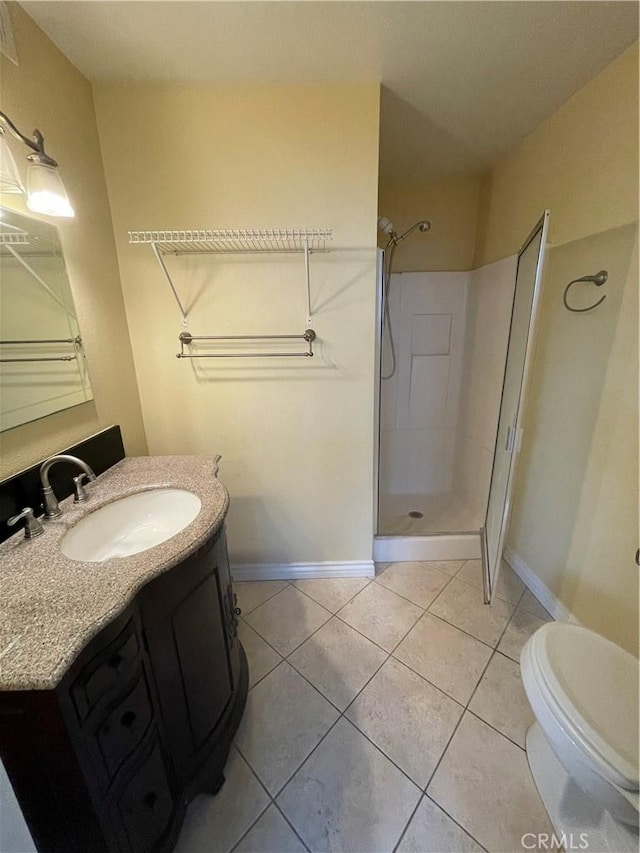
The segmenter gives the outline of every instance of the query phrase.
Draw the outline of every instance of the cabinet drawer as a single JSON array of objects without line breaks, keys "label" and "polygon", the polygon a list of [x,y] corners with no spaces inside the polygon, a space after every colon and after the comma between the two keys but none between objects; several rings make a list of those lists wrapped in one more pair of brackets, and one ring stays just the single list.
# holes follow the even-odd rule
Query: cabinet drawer
[{"label": "cabinet drawer", "polygon": [[134,624],[132,619],[125,627],[115,640],[105,649],[99,653],[93,661],[86,665],[71,687],[71,694],[76,710],[81,721],[85,719],[96,704],[101,699],[123,679],[140,652],[139,642],[135,632]]},{"label": "cabinet drawer", "polygon": [[109,781],[111,780],[123,763],[132,753],[141,741],[148,729],[153,717],[152,705],[145,673],[141,669],[139,678],[124,698],[108,715],[94,733]]},{"label": "cabinet drawer", "polygon": [[173,801],[166,773],[159,742],[155,739],[146,759],[125,785],[116,803],[116,808],[122,828],[132,851],[136,853],[150,853],[168,826],[173,810]]}]

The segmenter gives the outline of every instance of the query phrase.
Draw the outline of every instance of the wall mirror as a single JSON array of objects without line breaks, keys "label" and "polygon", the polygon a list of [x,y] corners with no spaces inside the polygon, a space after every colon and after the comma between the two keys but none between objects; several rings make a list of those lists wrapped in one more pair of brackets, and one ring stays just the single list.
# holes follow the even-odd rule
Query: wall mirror
[{"label": "wall mirror", "polygon": [[0,432],[91,400],[93,396],[78,323],[58,231],[53,225],[0,207]]}]

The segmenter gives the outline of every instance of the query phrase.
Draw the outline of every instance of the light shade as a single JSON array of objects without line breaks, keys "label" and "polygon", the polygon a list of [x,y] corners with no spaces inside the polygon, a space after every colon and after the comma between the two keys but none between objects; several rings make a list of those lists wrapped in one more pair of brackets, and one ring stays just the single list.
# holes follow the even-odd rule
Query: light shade
[{"label": "light shade", "polygon": [[74,217],[74,211],[71,206],[61,178],[56,168],[43,163],[31,162],[28,168],[27,179],[27,206],[31,211],[46,215],[60,217]]},{"label": "light shade", "polygon": [[0,192],[16,194],[25,192],[14,158],[4,134],[0,132]]}]

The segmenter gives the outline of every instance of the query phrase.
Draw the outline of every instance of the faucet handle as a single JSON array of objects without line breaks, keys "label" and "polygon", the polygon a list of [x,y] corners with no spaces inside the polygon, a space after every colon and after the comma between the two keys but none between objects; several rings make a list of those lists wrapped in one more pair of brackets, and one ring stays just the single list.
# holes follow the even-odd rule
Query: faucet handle
[{"label": "faucet handle", "polygon": [[44,533],[44,527],[34,515],[33,509],[29,507],[25,507],[22,512],[12,517],[7,520],[7,525],[12,526],[16,524],[21,520],[25,519],[25,539],[32,539]]},{"label": "faucet handle", "polygon": [[74,503],[78,503],[86,501],[88,497],[86,490],[83,484],[84,480],[89,481],[89,475],[83,471],[82,473],[75,477],[73,477],[74,488],[75,490]]}]

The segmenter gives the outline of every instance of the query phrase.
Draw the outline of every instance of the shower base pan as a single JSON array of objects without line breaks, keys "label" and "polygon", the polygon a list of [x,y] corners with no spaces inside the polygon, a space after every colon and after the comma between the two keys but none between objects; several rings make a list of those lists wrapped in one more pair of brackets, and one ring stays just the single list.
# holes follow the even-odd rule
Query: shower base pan
[{"label": "shower base pan", "polygon": [[394,535],[374,537],[373,556],[375,562],[427,561],[480,559],[481,555],[479,531],[475,532],[456,533],[422,536],[417,535],[403,536]]}]

